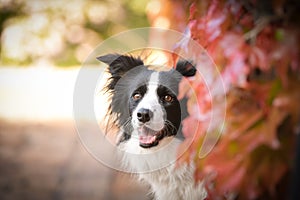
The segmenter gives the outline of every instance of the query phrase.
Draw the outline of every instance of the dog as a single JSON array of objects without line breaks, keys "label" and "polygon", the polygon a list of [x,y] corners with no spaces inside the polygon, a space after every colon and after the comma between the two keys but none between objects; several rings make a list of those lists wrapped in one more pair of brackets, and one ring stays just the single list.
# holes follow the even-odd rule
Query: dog
[{"label": "dog", "polygon": [[141,58],[129,55],[111,54],[101,56],[97,57],[98,60],[108,65],[108,70],[110,77],[106,86],[106,90],[111,96],[108,114],[119,129],[117,145],[122,151],[122,162],[125,167],[138,174],[139,179],[148,183],[150,186],[155,199],[160,200],[197,200],[205,199],[207,195],[205,188],[202,182],[196,184],[193,178],[194,168],[192,165],[182,165],[176,168],[177,149],[185,137],[182,134],[181,122],[188,115],[187,110],[187,98],[178,99],[179,84],[183,77],[191,77],[195,75],[196,69],[192,63],[186,60],[179,60],[174,68],[162,71],[151,69],[151,65],[145,65]]}]

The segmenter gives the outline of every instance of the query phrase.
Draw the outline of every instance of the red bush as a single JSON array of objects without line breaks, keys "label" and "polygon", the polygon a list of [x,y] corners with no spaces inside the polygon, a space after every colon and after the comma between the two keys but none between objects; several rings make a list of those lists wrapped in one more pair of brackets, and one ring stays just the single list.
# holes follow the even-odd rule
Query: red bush
[{"label": "red bush", "polygon": [[[180,151],[193,139],[192,144],[179,160],[179,164],[183,162],[192,162],[196,165],[195,180],[205,180],[211,199],[222,199],[226,197],[242,199],[272,198],[279,197],[279,186],[291,168],[294,149],[295,127],[299,120],[300,102],[299,46],[300,40],[298,18],[299,3],[287,0],[279,1],[219,1],[215,0],[207,1],[170,1],[160,0],[160,12],[148,14],[153,25],[156,19],[163,17],[169,20],[169,28],[183,32],[203,47],[214,62],[215,66],[206,65],[205,59],[196,64],[207,68],[216,67],[225,85],[226,105],[225,125],[220,138],[210,153],[202,159],[198,155],[205,137],[209,121],[205,116],[210,115],[213,108],[218,110],[218,93],[211,92],[215,81],[206,81],[200,78],[189,80],[189,84],[181,84],[181,95],[189,95],[190,90],[195,91],[197,100],[191,96],[188,103],[190,116],[183,122],[183,131],[187,138]],[[177,50],[186,48],[185,43],[178,43]],[[194,57],[201,57],[201,52],[193,52]],[[219,127],[217,123],[210,131],[216,131]],[[198,125],[197,133],[191,135],[195,130],[195,124]],[[211,74],[213,80],[218,78]],[[212,107],[212,101],[216,106]]]}]

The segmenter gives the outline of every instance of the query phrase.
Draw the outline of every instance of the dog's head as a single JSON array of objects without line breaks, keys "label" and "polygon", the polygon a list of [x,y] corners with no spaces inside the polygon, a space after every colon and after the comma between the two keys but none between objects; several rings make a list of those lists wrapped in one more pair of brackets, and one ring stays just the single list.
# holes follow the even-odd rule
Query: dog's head
[{"label": "dog's head", "polygon": [[195,68],[190,62],[181,60],[176,64],[176,68],[168,71],[157,71],[151,70],[146,66],[140,58],[136,58],[131,56],[115,54],[109,54],[96,58],[109,65],[108,71],[111,76],[106,87],[112,96],[109,114],[115,118],[115,123],[123,130],[122,142],[132,139],[138,139],[141,147],[146,148],[150,148],[158,145],[163,138],[172,136],[183,137],[180,130],[181,121],[187,116],[186,105],[186,99],[177,99],[179,83],[184,75],[186,77],[194,76],[196,72]]}]

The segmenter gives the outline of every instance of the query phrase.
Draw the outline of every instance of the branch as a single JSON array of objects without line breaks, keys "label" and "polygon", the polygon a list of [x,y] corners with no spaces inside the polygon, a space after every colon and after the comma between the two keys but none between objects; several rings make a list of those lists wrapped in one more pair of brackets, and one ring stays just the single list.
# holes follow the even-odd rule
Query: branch
[{"label": "branch", "polygon": [[256,24],[255,27],[248,32],[244,34],[244,39],[247,41],[253,41],[260,32],[268,25],[271,20],[273,20],[273,17],[263,17],[259,19],[258,19],[255,24]]}]

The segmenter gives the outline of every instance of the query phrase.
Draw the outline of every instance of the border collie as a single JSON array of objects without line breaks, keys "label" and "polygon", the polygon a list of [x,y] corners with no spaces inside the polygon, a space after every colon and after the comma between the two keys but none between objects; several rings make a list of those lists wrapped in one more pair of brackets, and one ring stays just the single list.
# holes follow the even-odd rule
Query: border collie
[{"label": "border collie", "polygon": [[106,87],[107,91],[111,94],[111,101],[108,113],[119,130],[118,137],[118,146],[122,151],[122,164],[133,172],[137,173],[140,179],[150,184],[152,192],[157,200],[165,200],[169,199],[176,200],[192,200],[205,199],[207,194],[205,189],[202,183],[195,184],[193,177],[194,169],[191,165],[183,165],[176,168],[177,149],[183,139],[181,128],[181,122],[187,115],[186,103],[186,98],[177,99],[179,83],[183,77],[191,77],[195,75],[196,71],[195,67],[189,62],[185,60],[178,61],[175,69],[164,71],[153,70],[150,66],[146,66],[142,60],[133,56],[116,54],[108,54],[97,58],[98,60],[107,64],[110,77]]}]

